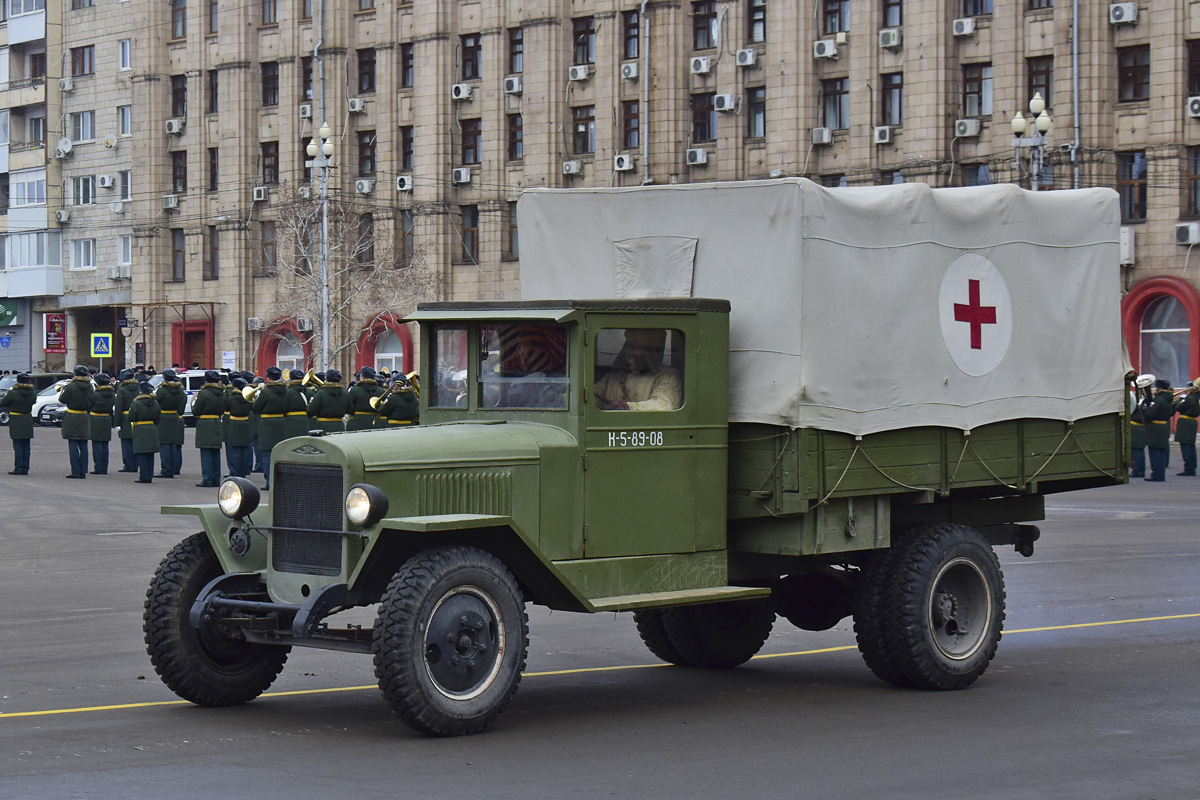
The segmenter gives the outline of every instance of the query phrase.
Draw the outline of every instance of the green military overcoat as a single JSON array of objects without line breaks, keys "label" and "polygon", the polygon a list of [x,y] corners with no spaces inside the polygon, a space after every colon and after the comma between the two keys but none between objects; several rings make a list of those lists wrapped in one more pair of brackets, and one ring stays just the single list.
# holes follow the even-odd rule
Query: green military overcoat
[{"label": "green military overcoat", "polygon": [[264,384],[253,406],[253,412],[259,416],[258,445],[263,451],[269,451],[276,444],[286,438],[285,418],[288,408],[288,390],[283,381],[270,381]]},{"label": "green military overcoat", "polygon": [[161,417],[161,411],[154,395],[148,394],[137,396],[129,411],[129,419],[133,433],[133,448],[135,454],[158,453],[160,448],[157,424]]},{"label": "green military overcoat", "polygon": [[10,438],[14,440],[32,439],[34,435],[34,422],[30,412],[36,400],[36,391],[34,385],[17,383],[0,400],[0,407],[7,408],[10,414],[8,428]]},{"label": "green military overcoat", "polygon": [[90,377],[84,376],[75,376],[60,392],[59,399],[66,407],[66,413],[63,418],[61,432],[63,440],[88,440],[90,436],[90,426],[88,414],[90,407],[90,401],[93,389]]},{"label": "green military overcoat", "polygon": [[221,416],[225,409],[224,388],[218,383],[208,382],[193,399],[192,414],[196,421],[195,447],[202,449],[222,449]]},{"label": "green military overcoat", "polygon": [[113,414],[115,399],[115,393],[111,385],[98,385],[91,396],[89,415],[90,437],[91,441],[99,441],[110,442],[112,438]]},{"label": "green military overcoat", "polygon": [[308,413],[310,420],[310,427],[328,432],[340,432],[346,430],[343,418],[352,412],[351,402],[348,393],[339,383],[320,387],[316,392],[308,407]]},{"label": "green military overcoat", "polygon": [[155,394],[161,413],[158,425],[158,434],[159,444],[180,445],[184,444],[184,436],[185,424],[182,416],[187,406],[187,395],[180,381],[164,381],[157,389]]}]

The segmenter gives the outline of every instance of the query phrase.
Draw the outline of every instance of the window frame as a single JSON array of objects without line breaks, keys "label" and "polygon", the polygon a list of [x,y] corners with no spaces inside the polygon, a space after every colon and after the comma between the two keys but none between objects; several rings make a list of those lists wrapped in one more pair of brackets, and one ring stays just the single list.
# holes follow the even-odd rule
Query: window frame
[{"label": "window frame", "polygon": [[881,91],[880,104],[880,126],[903,126],[903,72],[892,72],[880,74],[880,87]]},{"label": "window frame", "polygon": [[402,169],[411,170],[415,162],[414,129],[414,125],[400,126],[400,163]]},{"label": "window frame", "polygon": [[523,71],[523,53],[524,49],[523,34],[523,27],[513,27],[508,29],[508,61],[507,65],[509,74],[521,74]]},{"label": "window frame", "polygon": [[640,147],[640,99],[635,99],[621,101],[622,123],[622,149],[629,150],[635,150]]},{"label": "window frame", "polygon": [[849,16],[850,4],[849,0],[822,0],[821,10],[822,24],[822,34],[827,36],[849,31]]},{"label": "window frame", "polygon": [[377,173],[377,138],[375,130],[361,130],[356,132],[357,159],[358,177],[374,177]]},{"label": "window frame", "polygon": [[1053,55],[1043,55],[1026,58],[1027,90],[1027,95],[1031,100],[1037,92],[1041,92],[1047,112],[1053,107]]},{"label": "window frame", "polygon": [[98,268],[97,249],[97,240],[93,238],[70,239],[70,271],[93,271]]},{"label": "window frame", "polygon": [[523,159],[523,115],[519,113],[507,114],[507,150],[508,160],[513,161]]},{"label": "window frame", "polygon": [[573,65],[580,66],[594,64],[596,55],[596,25],[594,15],[572,18],[572,43]]},{"label": "window frame", "polygon": [[70,48],[71,77],[82,77],[94,75],[95,71],[95,48],[94,43],[77,47]]},{"label": "window frame", "polygon": [[461,261],[465,263],[478,263],[479,259],[479,206],[470,204],[460,206],[461,222]]},{"label": "window frame", "polygon": [[766,138],[766,110],[767,94],[765,86],[751,86],[746,88],[747,138],[754,139]]},{"label": "window frame", "polygon": [[1118,89],[1117,104],[1143,102],[1150,100],[1151,64],[1150,58],[1151,53],[1149,44],[1141,44],[1117,48]]},{"label": "window frame", "polygon": [[572,106],[572,155],[590,155],[595,153],[596,147],[596,117],[595,104]]},{"label": "window frame", "polygon": [[994,106],[994,70],[991,62],[981,62],[962,65],[962,112],[964,118],[982,119],[992,117]]},{"label": "window frame", "polygon": [[822,126],[835,131],[843,131],[849,129],[849,77],[844,77],[821,80],[821,106],[820,110]]},{"label": "window frame", "polygon": [[[1120,151],[1116,153],[1116,174],[1115,187],[1120,197],[1121,211],[1121,224],[1127,224],[1145,222],[1147,218],[1148,184],[1148,161],[1144,150]],[[1140,163],[1142,170],[1139,177],[1138,168]]]},{"label": "window frame", "polygon": [[262,185],[278,185],[280,178],[279,141],[272,141],[260,142],[261,172]]},{"label": "window frame", "polygon": [[747,30],[746,43],[751,44],[765,43],[767,32],[766,24],[767,20],[766,0],[748,0],[747,15]]},{"label": "window frame", "polygon": [[622,11],[622,60],[636,60],[640,58],[640,44],[641,22],[639,10],[635,9]]},{"label": "window frame", "polygon": [[716,3],[712,0],[695,0],[692,4],[691,14],[692,22],[692,50],[697,51],[708,50],[716,47],[717,35],[716,29],[718,17]]},{"label": "window frame", "polygon": [[265,107],[271,107],[278,106],[280,101],[279,81],[280,70],[278,61],[269,61],[260,63],[261,83],[261,104]]},{"label": "window frame", "polygon": [[407,89],[414,88],[415,82],[415,49],[413,43],[402,43],[400,47],[400,88]]},{"label": "window frame", "polygon": [[482,79],[482,38],[480,33],[469,33],[460,35],[460,44],[462,56],[462,72],[461,77],[463,81]]},{"label": "window frame", "polygon": [[278,6],[278,0],[261,0],[261,21],[260,23],[262,27],[272,27],[277,26],[279,21]]},{"label": "window frame", "polygon": [[482,125],[480,117],[460,120],[461,138],[460,156],[462,165],[477,165],[482,163]]},{"label": "window frame", "polygon": [[377,86],[377,52],[375,48],[363,48],[357,50],[357,84],[359,94],[375,94]]},{"label": "window frame", "polygon": [[177,150],[175,151],[170,151],[171,161],[171,168],[172,192],[176,194],[186,193],[187,189],[187,150]]},{"label": "window frame", "polygon": [[691,121],[690,130],[691,142],[695,144],[716,142],[717,136],[717,113],[714,106],[715,92],[691,93],[689,106]]}]

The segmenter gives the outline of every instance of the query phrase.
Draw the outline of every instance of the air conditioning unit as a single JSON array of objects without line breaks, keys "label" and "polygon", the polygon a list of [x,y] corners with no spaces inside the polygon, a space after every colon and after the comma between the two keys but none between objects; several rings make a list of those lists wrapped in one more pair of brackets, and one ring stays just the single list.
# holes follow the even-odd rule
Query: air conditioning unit
[{"label": "air conditioning unit", "polygon": [[365,104],[365,99],[361,98],[348,98],[348,111],[351,113],[364,113],[366,109]]},{"label": "air conditioning unit", "polygon": [[757,51],[752,48],[741,49],[736,52],[736,64],[740,67],[752,67],[756,65],[757,61]]},{"label": "air conditioning unit", "polygon": [[112,175],[108,174],[101,174],[97,176],[97,183],[99,187],[109,189],[114,188],[114,179]]},{"label": "air conditioning unit", "polygon": [[313,323],[311,318],[305,317],[296,317],[295,322],[296,328],[298,332],[311,332],[313,329]]},{"label": "air conditioning unit", "polygon": [[170,135],[180,135],[183,133],[185,125],[185,120],[181,118],[166,119],[165,126],[166,133]]},{"label": "air conditioning unit", "polygon": [[72,92],[74,89],[73,78],[69,77],[64,77],[59,79],[59,86],[60,92]]},{"label": "air conditioning unit", "polygon": [[131,278],[131,264],[122,264],[117,266],[117,270],[118,278],[128,279]]},{"label": "air conditioning unit", "polygon": [[877,126],[873,128],[873,142],[876,144],[889,144],[893,142],[893,130],[891,126]]},{"label": "air conditioning unit", "polygon": [[506,77],[504,83],[504,94],[521,94],[523,90],[523,85],[522,78],[518,76]]},{"label": "air conditioning unit", "polygon": [[374,191],[375,185],[375,180],[371,179],[357,179],[355,183],[355,189],[358,194],[370,194]]},{"label": "air conditioning unit", "polygon": [[1200,118],[1200,96],[1194,96],[1188,98],[1186,109],[1189,117],[1194,118]]},{"label": "air conditioning unit", "polygon": [[707,150],[703,148],[691,148],[686,151],[686,163],[690,166],[699,166],[707,164]]},{"label": "air conditioning unit", "polygon": [[562,175],[579,175],[583,174],[583,165],[581,161],[577,160],[571,160],[562,162]]},{"label": "air conditioning unit", "polygon": [[1138,19],[1138,4],[1135,2],[1126,2],[1122,3],[1114,3],[1109,6],[1109,23],[1113,25],[1124,24],[1136,24]]},{"label": "air conditioning unit", "polygon": [[411,175],[398,175],[395,182],[396,190],[402,192],[411,192],[413,188],[413,180]]},{"label": "air conditioning unit", "polygon": [[570,81],[585,81],[590,77],[591,73],[590,67],[587,65],[577,65],[569,68],[568,74]]},{"label": "air conditioning unit", "polygon": [[299,186],[296,190],[298,196],[304,199],[311,199],[311,187],[307,186]]},{"label": "air conditioning unit", "polygon": [[313,104],[299,104],[299,117],[302,119],[311,119],[313,115]]},{"label": "air conditioning unit", "polygon": [[886,49],[898,48],[901,44],[901,31],[896,28],[887,28],[879,31],[879,47]]},{"label": "air conditioning unit", "polygon": [[616,155],[614,158],[614,163],[613,170],[619,172],[632,171],[634,168],[634,163],[633,156],[629,155]]},{"label": "air conditioning unit", "polygon": [[116,280],[120,278],[120,272],[118,266],[110,266],[106,268],[106,275],[109,280]]},{"label": "air conditioning unit", "polygon": [[61,210],[55,210],[55,217],[57,223],[64,224],[69,223],[70,219],[70,211],[65,209]]},{"label": "air conditioning unit", "polygon": [[1119,263],[1122,265],[1131,265],[1135,263],[1135,230],[1130,226],[1121,226],[1119,229]]},{"label": "air conditioning unit", "polygon": [[834,39],[825,39],[814,42],[813,49],[814,58],[831,58],[836,59],[838,56],[838,45]]},{"label": "air conditioning unit", "polygon": [[715,111],[728,113],[737,112],[737,97],[732,94],[718,94],[713,96],[713,107]]},{"label": "air conditioning unit", "polygon": [[954,137],[959,138],[976,137],[980,135],[981,123],[979,119],[960,119],[955,121],[954,132]]},{"label": "air conditioning unit", "polygon": [[833,129],[826,127],[817,127],[812,130],[812,135],[811,140],[813,145],[827,145],[833,143]]},{"label": "air conditioning unit", "polygon": [[974,18],[967,17],[954,20],[952,30],[954,36],[974,36],[976,24]]},{"label": "air conditioning unit", "polygon": [[255,317],[251,317],[246,319],[246,329],[249,331],[258,331],[263,329],[263,319]]},{"label": "air conditioning unit", "polygon": [[636,80],[638,77],[638,64],[635,62],[630,62],[621,65],[621,77],[626,80]]},{"label": "air conditioning unit", "polygon": [[121,201],[115,201],[110,203],[110,212],[119,214],[123,213],[125,209],[125,203]]},{"label": "air conditioning unit", "polygon": [[266,202],[269,198],[269,190],[267,186],[257,186],[252,188],[252,202]]},{"label": "air conditioning unit", "polygon": [[179,196],[175,194],[170,194],[162,196],[162,206],[163,210],[168,210],[177,209],[179,204]]},{"label": "air conditioning unit", "polygon": [[468,100],[472,97],[473,89],[472,84],[461,83],[457,84],[453,84],[451,88],[451,99],[455,101],[464,101]]},{"label": "air conditioning unit", "polygon": [[1178,245],[1191,245],[1200,244],[1200,223],[1194,222],[1176,223],[1175,230],[1175,238]]},{"label": "air conditioning unit", "polygon": [[700,75],[709,74],[712,69],[712,62],[710,57],[704,56],[698,56],[690,59],[690,70],[692,75]]},{"label": "air conditioning unit", "polygon": [[471,181],[471,169],[466,167],[452,169],[451,183],[456,185],[469,184]]},{"label": "air conditioning unit", "polygon": [[55,151],[55,157],[61,161],[70,157],[72,153],[72,148],[68,147],[64,147],[60,145]]}]

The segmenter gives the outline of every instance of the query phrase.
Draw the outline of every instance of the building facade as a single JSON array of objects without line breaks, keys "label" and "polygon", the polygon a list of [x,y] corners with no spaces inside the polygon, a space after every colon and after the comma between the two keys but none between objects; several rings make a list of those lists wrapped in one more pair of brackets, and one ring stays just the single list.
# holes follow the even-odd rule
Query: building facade
[{"label": "building facade", "polygon": [[[1200,373],[1200,296],[1190,258],[1200,235],[1200,9],[1186,2],[1122,3],[1052,0],[822,0],[814,5],[766,0],[399,2],[395,0],[165,0],[6,0],[0,102],[8,114],[3,157],[8,190],[3,294],[24,306],[34,342],[51,323],[65,318],[66,353],[33,353],[47,366],[90,360],[89,333],[112,332],[118,362],[249,367],[318,365],[320,284],[329,287],[331,364],[347,371],[366,364],[414,368],[413,335],[399,319],[419,300],[515,297],[520,255],[516,199],[528,186],[626,186],[796,176],[847,186],[916,181],[942,187],[1008,181],[1039,191],[1108,185],[1122,194],[1123,323],[1133,365],[1180,383]],[[330,170],[305,150],[327,126]],[[1028,105],[1039,94],[1051,127],[1043,139]],[[321,197],[331,209],[328,257],[321,258]]]}]

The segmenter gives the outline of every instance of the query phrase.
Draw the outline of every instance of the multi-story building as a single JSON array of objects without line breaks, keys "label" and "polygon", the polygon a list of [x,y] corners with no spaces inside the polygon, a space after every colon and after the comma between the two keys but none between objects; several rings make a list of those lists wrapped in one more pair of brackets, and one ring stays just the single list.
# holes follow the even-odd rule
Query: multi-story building
[{"label": "multi-story building", "polygon": [[[414,341],[400,318],[420,298],[483,299],[515,295],[519,262],[517,195],[527,186],[623,186],[796,176],[847,186],[916,181],[945,186],[1007,181],[1041,190],[1110,185],[1122,194],[1123,323],[1134,365],[1180,382],[1200,373],[1200,297],[1190,252],[1200,237],[1200,12],[1192,4],[1042,0],[823,0],[815,5],[774,0],[469,2],[464,0],[256,0],[235,4],[217,0],[73,0],[34,12],[61,18],[61,42],[17,37],[18,7],[42,0],[8,0],[9,130],[8,295],[19,282],[36,311],[67,314],[68,362],[85,358],[88,332],[113,331],[124,360],[154,363],[307,366],[315,361],[313,279],[319,263],[321,167],[305,150],[325,123],[331,152],[327,195],[338,213],[329,247],[334,271],[330,340],[343,370],[369,363],[411,368]],[[363,285],[379,277],[376,261],[422,274],[417,291],[356,292],[341,267],[358,263]],[[50,250],[61,235],[62,256],[30,265],[24,239],[36,223]],[[63,82],[23,84],[37,41],[44,43],[43,75],[61,63]],[[38,220],[30,217],[26,174],[45,169],[47,187]],[[17,161],[16,141],[32,142],[39,111],[45,142],[38,164]],[[1039,93],[1051,128],[1043,139],[1027,104]],[[35,288],[14,277],[31,266],[43,275]],[[66,159],[46,153],[63,137],[74,145]]]}]

